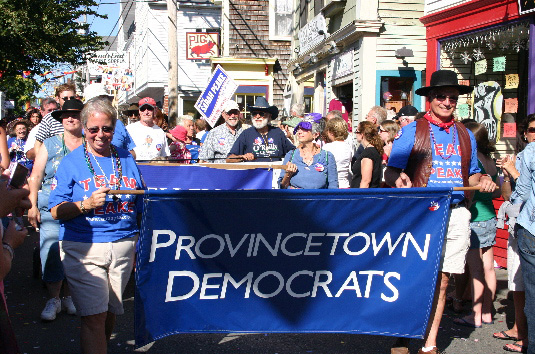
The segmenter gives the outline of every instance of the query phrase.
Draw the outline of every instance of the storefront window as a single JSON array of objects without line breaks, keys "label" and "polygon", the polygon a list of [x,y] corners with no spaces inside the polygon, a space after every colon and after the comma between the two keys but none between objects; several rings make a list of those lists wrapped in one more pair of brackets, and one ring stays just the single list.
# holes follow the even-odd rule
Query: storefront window
[{"label": "storefront window", "polygon": [[237,102],[241,112],[243,116],[248,121],[250,121],[250,113],[248,110],[248,106],[253,106],[255,102],[257,97],[265,97],[265,95],[261,94],[237,94],[234,99]]},{"label": "storefront window", "polygon": [[413,95],[412,97],[413,86],[415,79],[411,77],[401,77],[381,76],[381,91],[380,93],[381,105],[387,109],[391,109],[397,112],[404,106],[409,105],[413,105]]}]

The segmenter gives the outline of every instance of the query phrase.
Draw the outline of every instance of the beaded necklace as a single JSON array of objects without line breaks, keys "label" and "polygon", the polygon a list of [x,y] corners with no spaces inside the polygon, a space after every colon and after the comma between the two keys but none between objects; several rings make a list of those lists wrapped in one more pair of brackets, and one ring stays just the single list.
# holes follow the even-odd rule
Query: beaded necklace
[{"label": "beaded necklace", "polygon": [[[113,175],[117,177],[118,181],[115,185],[114,189],[119,190],[120,188],[122,176],[122,166],[117,151],[113,145],[110,145],[110,152],[112,159],[112,165]],[[97,180],[97,177],[89,156],[88,150],[86,144],[84,144],[84,152],[86,163],[90,171]],[[111,184],[107,177],[105,173],[94,154],[91,151],[91,154],[97,165],[101,171],[109,187],[112,188]],[[113,159],[115,159],[115,164],[113,160]]]},{"label": "beaded necklace", "polygon": [[[432,128],[431,124],[432,123],[428,122],[429,129],[431,138],[433,142],[433,146],[436,146],[437,144]],[[435,149],[436,152],[442,159],[447,160],[455,153],[453,152],[447,156],[445,156],[437,149]],[[452,140],[453,140],[452,143],[455,148],[456,140],[456,127],[457,126],[453,125]]]}]

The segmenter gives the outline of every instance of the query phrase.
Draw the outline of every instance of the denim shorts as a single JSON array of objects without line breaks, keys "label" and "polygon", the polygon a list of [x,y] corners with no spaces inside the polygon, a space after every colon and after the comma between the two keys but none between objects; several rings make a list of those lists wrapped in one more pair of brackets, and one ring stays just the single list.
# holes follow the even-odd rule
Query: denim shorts
[{"label": "denim shorts", "polygon": [[40,254],[42,270],[42,278],[44,282],[52,283],[61,281],[65,278],[64,269],[60,258],[59,241],[59,235],[60,225],[58,220],[54,220],[48,210],[48,198],[42,198],[40,192],[38,202],[41,217],[40,230]]},{"label": "denim shorts", "polygon": [[470,225],[471,229],[470,244],[470,249],[478,249],[493,246],[496,242],[496,218],[492,218],[492,219],[484,221],[471,222]]}]

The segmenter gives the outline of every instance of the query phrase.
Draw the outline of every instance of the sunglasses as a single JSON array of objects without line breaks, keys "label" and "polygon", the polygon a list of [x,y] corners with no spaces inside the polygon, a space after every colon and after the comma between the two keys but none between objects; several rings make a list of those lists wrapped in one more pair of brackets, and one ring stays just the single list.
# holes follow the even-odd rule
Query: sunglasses
[{"label": "sunglasses", "polygon": [[155,109],[151,106],[143,106],[139,108],[139,112],[140,111],[142,112],[146,110],[152,111]]},{"label": "sunglasses", "polygon": [[267,112],[258,111],[255,111],[251,112],[252,117],[256,117],[258,114],[260,117],[264,117],[265,116]]},{"label": "sunglasses", "polygon": [[535,133],[535,127],[529,127],[528,129],[527,127],[527,132],[530,133]]},{"label": "sunglasses", "polygon": [[440,102],[442,102],[446,100],[446,98],[449,98],[449,101],[452,103],[456,103],[458,100],[458,96],[450,96],[439,94],[440,95],[435,95],[435,99],[436,99]]},{"label": "sunglasses", "polygon": [[114,131],[113,127],[108,126],[105,126],[101,127],[94,127],[86,128],[87,131],[92,134],[97,134],[101,129],[103,133],[108,134],[113,132]]},{"label": "sunglasses", "polygon": [[71,100],[77,98],[74,96],[63,96],[65,97],[60,97],[61,99],[66,100]]}]

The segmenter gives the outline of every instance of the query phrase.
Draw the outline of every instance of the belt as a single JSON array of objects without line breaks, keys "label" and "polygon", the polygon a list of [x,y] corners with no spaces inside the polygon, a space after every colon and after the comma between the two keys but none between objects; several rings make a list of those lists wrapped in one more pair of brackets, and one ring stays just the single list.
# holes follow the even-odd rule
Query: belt
[{"label": "belt", "polygon": [[454,203],[450,204],[450,209],[453,209],[459,207],[464,207],[466,206],[466,202],[463,198],[463,200],[456,203]]}]

